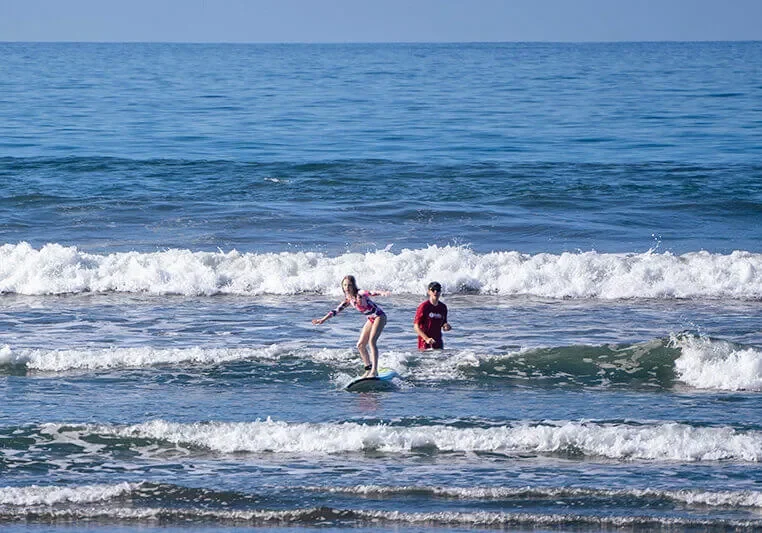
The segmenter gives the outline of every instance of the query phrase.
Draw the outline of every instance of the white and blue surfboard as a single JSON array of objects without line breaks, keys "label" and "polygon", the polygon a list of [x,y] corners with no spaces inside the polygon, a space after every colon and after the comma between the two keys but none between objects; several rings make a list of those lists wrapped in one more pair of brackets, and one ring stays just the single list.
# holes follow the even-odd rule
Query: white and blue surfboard
[{"label": "white and blue surfboard", "polygon": [[355,378],[345,386],[345,390],[355,392],[364,392],[388,390],[395,388],[394,378],[399,378],[399,374],[394,369],[386,368],[380,368],[377,377],[359,378]]}]

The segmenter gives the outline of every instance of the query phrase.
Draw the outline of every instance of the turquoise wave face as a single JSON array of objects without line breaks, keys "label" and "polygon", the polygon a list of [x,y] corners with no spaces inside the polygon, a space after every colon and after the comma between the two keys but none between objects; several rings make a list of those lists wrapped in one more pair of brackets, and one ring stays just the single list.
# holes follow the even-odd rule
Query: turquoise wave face
[{"label": "turquoise wave face", "polygon": [[463,368],[463,373],[477,382],[501,383],[525,386],[567,386],[659,389],[672,388],[678,381],[674,362],[680,355],[680,350],[665,340],[655,340],[647,343],[628,345],[582,346],[571,346],[531,349],[518,353],[494,356],[480,360],[477,366]]}]

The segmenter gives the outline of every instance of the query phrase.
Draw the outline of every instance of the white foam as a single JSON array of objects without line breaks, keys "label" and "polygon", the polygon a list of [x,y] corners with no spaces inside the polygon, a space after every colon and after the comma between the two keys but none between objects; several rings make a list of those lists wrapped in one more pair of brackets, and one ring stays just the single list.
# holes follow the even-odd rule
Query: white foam
[{"label": "white foam", "polygon": [[436,497],[470,500],[494,500],[532,498],[545,498],[550,499],[587,497],[610,498],[619,498],[666,499],[691,505],[734,508],[739,507],[762,508],[762,492],[752,491],[659,490],[653,489],[607,489],[564,487],[469,487],[360,485],[345,487],[324,487],[320,486],[302,487],[306,490],[317,492],[342,493],[384,498],[391,496],[415,494],[429,494]]},{"label": "white foam", "polygon": [[[530,498],[576,498],[580,497],[655,498],[667,499],[692,505],[703,505],[715,507],[741,507],[762,508],[762,491],[727,491],[628,489],[619,490],[588,488],[560,487],[473,487],[360,485],[345,487],[295,487],[315,492],[343,493],[385,498],[390,496],[420,493],[428,493],[436,497],[480,500]],[[74,486],[43,486],[35,485],[16,487],[0,487],[0,505],[20,507],[39,506],[55,506],[63,504],[89,504],[106,503],[118,498],[127,496],[140,489],[142,483],[117,483]]]},{"label": "white foam", "polygon": [[[340,369],[357,368],[359,359],[356,352],[348,349],[306,348],[291,344],[273,344],[268,346],[245,348],[219,348],[198,346],[171,348],[140,347],[78,348],[54,349],[15,348],[8,345],[0,346],[0,365],[24,365],[27,369],[45,372],[61,372],[81,370],[98,370],[132,368],[144,368],[163,365],[215,365],[237,361],[248,361],[274,363],[297,356],[301,360],[306,360]],[[383,355],[382,366],[393,368],[402,375],[406,374],[408,352],[385,351]],[[345,382],[357,376],[346,374]]]},{"label": "white foam", "polygon": [[[435,425],[407,426],[401,427],[384,424],[334,423],[287,423],[268,419],[244,423],[225,423],[221,422],[186,424],[157,420],[131,426],[89,426],[84,431],[113,434],[126,438],[138,437],[166,441],[174,444],[206,448],[220,453],[255,452],[326,454],[374,451],[394,453],[428,450],[447,452],[539,453],[569,453],[623,460],[691,461],[711,461],[724,460],[758,462],[762,459],[762,434],[755,431],[740,432],[729,427],[697,427],[671,422],[651,424],[604,424],[589,422],[524,423],[484,428],[459,428]],[[49,434],[73,429],[46,426]]]},{"label": "white foam", "polygon": [[[408,361],[410,354],[409,352],[403,352],[389,350],[384,351],[380,363],[380,368],[390,368],[395,370],[399,376],[404,377],[408,371]],[[359,369],[358,363],[359,359],[357,352],[350,350],[345,350],[341,352],[344,356],[342,361],[338,361],[335,355],[336,351],[323,349],[319,353],[327,353],[331,357],[323,357],[322,360],[333,364],[340,363],[344,366]],[[338,371],[332,377],[332,382],[339,388],[343,388],[358,377],[358,372],[351,373],[351,370],[347,369],[346,371]],[[402,379],[394,378],[393,381],[396,386],[401,389],[412,388],[412,383]],[[311,352],[307,351],[308,357]]]},{"label": "white foam", "polygon": [[416,356],[420,363],[415,372],[415,378],[419,381],[440,382],[444,380],[468,380],[467,370],[477,368],[486,361],[517,356],[530,349],[526,348],[515,352],[499,355],[481,354],[471,350],[428,350],[419,352]]},{"label": "white foam", "polygon": [[42,505],[51,506],[64,503],[83,504],[89,504],[107,501],[130,493],[140,485],[127,482],[114,485],[89,485],[72,487],[50,486],[40,486],[34,485],[22,487],[8,487],[0,488],[0,505],[17,506],[21,507]]},{"label": "white foam", "polygon": [[0,347],[0,365],[6,365],[25,364],[27,359],[16,352],[13,351],[10,346],[6,344]]},{"label": "white foam", "polygon": [[290,352],[287,348],[276,345],[259,348],[204,348],[198,347],[161,349],[148,347],[90,349],[80,348],[51,350],[37,349],[12,349],[6,345],[0,351],[0,364],[24,364],[29,369],[50,372],[57,372],[73,370],[88,370],[148,367],[158,365],[181,364],[218,364],[232,361],[245,360],[276,361]]},{"label": "white foam", "polygon": [[719,518],[664,517],[651,515],[629,516],[554,513],[550,514],[516,513],[482,511],[470,512],[426,512],[408,513],[396,511],[337,509],[327,507],[286,510],[228,510],[193,508],[148,507],[143,508],[110,506],[63,509],[30,509],[4,513],[3,518],[13,520],[54,522],[59,521],[92,521],[141,522],[169,524],[180,524],[184,527],[195,522],[240,523],[246,525],[272,524],[276,525],[291,524],[301,525],[312,524],[323,526],[329,524],[357,526],[358,521],[366,522],[376,528],[384,525],[394,527],[415,525],[421,526],[490,527],[513,527],[520,526],[533,528],[564,527],[651,529],[691,528],[696,529],[748,529],[759,528],[761,523],[759,519],[739,520]]},{"label": "white foam", "polygon": [[696,388],[722,390],[741,390],[762,391],[762,351],[752,348],[739,348],[728,342],[690,335],[674,336],[670,337],[672,345],[680,348],[681,354],[674,364],[680,380]]},{"label": "white foam", "polygon": [[391,248],[365,253],[347,253],[333,257],[313,252],[252,253],[228,252],[198,252],[176,249],[150,253],[131,252],[102,255],[85,253],[74,247],[49,244],[37,250],[25,242],[0,246],[0,292],[35,295],[109,291],[191,295],[234,294],[258,295],[265,294],[283,295],[309,292],[339,295],[339,280],[347,273],[356,274],[363,287],[388,290],[400,294],[421,294],[427,280],[438,279],[448,292],[476,292],[506,295],[528,295],[551,298],[719,298],[762,299],[762,254],[738,251],[725,255],[701,251],[677,255],[653,252],[622,254],[588,252],[532,255],[511,251],[499,251],[481,254],[462,246],[429,247],[392,253]]}]

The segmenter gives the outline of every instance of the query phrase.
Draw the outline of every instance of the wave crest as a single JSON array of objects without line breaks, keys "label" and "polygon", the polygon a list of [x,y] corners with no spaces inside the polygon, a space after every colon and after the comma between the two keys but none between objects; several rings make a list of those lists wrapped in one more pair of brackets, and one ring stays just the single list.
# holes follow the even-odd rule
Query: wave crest
[{"label": "wave crest", "polygon": [[27,243],[0,246],[0,293],[36,295],[94,292],[132,292],[156,294],[201,295],[227,294],[258,295],[264,294],[285,295],[304,293],[339,294],[338,281],[348,272],[355,273],[365,286],[406,294],[421,294],[428,279],[439,279],[450,293],[477,293],[507,295],[525,295],[548,298],[582,298],[605,299],[640,298],[711,298],[762,299],[762,254],[739,251],[726,255],[696,252],[679,255],[652,252],[624,254],[588,252],[532,255],[513,251],[499,251],[481,254],[462,246],[430,247],[393,253],[390,249],[364,253],[349,253],[333,257],[314,252],[243,253],[234,250],[229,252],[195,252],[177,249],[148,253],[130,252],[101,255],[82,252],[75,247],[49,244],[37,250]]},{"label": "wave crest", "polygon": [[534,423],[525,422],[485,427],[460,427],[421,424],[402,426],[380,423],[368,424],[352,422],[332,423],[290,423],[268,419],[251,422],[179,423],[157,420],[129,426],[63,426],[59,424],[44,424],[39,431],[49,439],[64,439],[68,442],[83,441],[83,437],[95,434],[144,443],[146,439],[175,448],[230,454],[242,453],[331,454],[356,453],[428,454],[434,451],[438,453],[492,453],[510,456],[528,453],[625,460],[697,462],[716,461],[759,462],[762,458],[762,435],[757,431],[740,431],[730,427],[699,427],[673,422],[641,424],[566,421]]},{"label": "wave crest", "polygon": [[752,347],[742,346],[726,341],[691,335],[672,335],[671,344],[680,349],[681,356],[675,360],[675,368],[680,380],[696,388],[739,391],[739,390],[762,391],[762,351]]}]

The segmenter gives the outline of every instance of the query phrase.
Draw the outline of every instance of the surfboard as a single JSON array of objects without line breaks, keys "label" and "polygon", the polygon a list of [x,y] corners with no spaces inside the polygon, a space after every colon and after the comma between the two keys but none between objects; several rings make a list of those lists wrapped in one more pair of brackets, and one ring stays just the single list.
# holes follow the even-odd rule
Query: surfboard
[{"label": "surfboard", "polygon": [[345,390],[355,392],[363,392],[387,390],[395,388],[393,381],[394,378],[398,378],[399,374],[393,369],[380,367],[378,377],[360,378],[353,379],[350,383],[345,386]]}]

